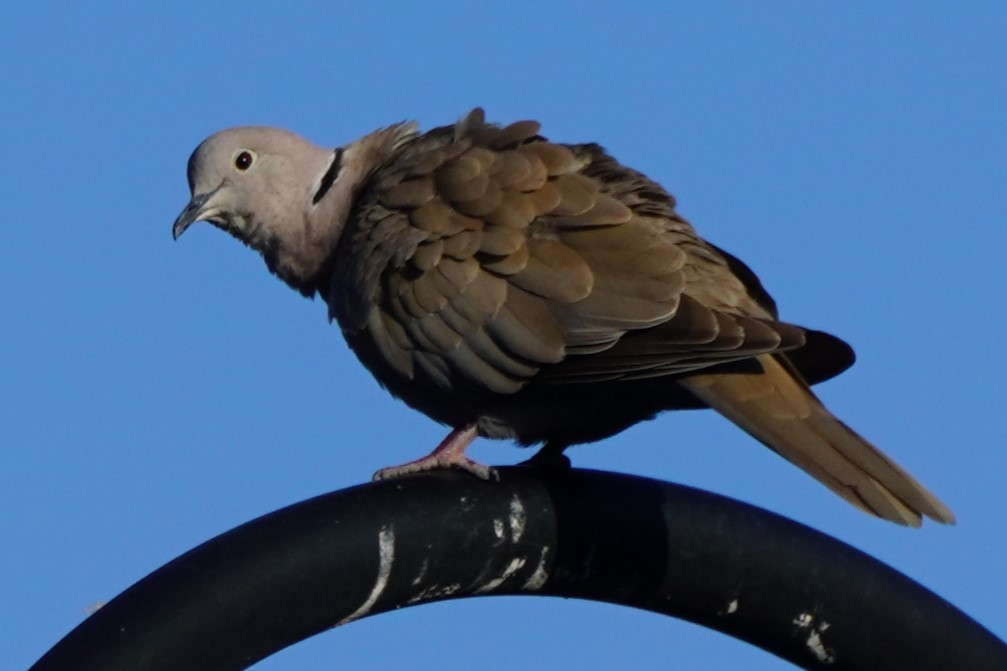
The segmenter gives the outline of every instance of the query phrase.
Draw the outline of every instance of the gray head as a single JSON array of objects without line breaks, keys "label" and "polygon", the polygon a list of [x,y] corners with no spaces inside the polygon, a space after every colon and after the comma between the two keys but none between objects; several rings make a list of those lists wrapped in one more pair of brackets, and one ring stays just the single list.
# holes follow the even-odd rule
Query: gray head
[{"label": "gray head", "polygon": [[332,251],[345,224],[356,193],[392,149],[416,133],[412,125],[397,125],[374,133],[343,148],[323,149],[288,131],[266,127],[241,127],[224,130],[209,137],[197,147],[188,162],[188,180],[192,199],[173,224],[173,235],[176,239],[196,221],[206,221],[227,232],[261,253],[270,269],[294,288],[308,295],[314,292],[316,275]]},{"label": "gray head", "polygon": [[194,222],[207,221],[258,249],[270,236],[295,226],[302,219],[311,200],[310,189],[317,184],[334,158],[334,152],[316,146],[296,134],[280,129],[264,127],[238,127],[219,132],[201,142],[188,161],[188,180],[192,199],[173,225],[173,234],[176,239]]}]

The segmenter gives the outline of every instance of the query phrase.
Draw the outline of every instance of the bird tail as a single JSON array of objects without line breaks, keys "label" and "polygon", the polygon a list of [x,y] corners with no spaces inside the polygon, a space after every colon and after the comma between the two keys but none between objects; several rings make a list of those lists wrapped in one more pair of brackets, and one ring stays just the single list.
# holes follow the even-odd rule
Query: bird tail
[{"label": "bird tail", "polygon": [[830,413],[802,380],[774,355],[768,354],[756,357],[763,369],[762,373],[715,373],[694,375],[678,381],[695,395],[779,454],[799,466],[852,504],[876,516],[904,525],[919,526],[923,515],[943,523],[954,524],[954,515],[946,506],[900,466]]}]

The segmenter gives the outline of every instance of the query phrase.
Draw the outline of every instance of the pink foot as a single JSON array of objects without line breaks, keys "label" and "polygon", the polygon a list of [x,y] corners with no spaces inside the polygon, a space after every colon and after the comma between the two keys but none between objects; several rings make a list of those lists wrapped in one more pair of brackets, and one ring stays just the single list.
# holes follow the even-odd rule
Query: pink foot
[{"label": "pink foot", "polygon": [[420,459],[396,466],[381,469],[374,474],[373,480],[385,480],[419,472],[452,468],[464,470],[484,480],[498,479],[497,473],[493,468],[475,461],[465,455],[465,451],[478,434],[475,425],[467,425],[453,430],[430,454]]}]

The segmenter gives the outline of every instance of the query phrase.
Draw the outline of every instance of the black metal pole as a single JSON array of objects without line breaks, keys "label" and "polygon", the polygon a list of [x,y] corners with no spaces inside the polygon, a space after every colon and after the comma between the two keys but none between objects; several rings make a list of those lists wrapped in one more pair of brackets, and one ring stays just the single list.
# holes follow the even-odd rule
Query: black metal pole
[{"label": "black metal pole", "polygon": [[484,482],[463,473],[439,472],[354,487],[296,504],[238,527],[190,551],[149,575],[85,620],[32,667],[31,671],[227,671],[244,669],[278,650],[339,624],[394,609],[444,599],[500,594],[576,597],[628,605],[690,620],[747,641],[807,669],[929,671],[1007,669],[1007,645],[962,612],[896,571],[845,544],[784,518],[713,494],[653,480],[592,471],[542,471],[521,467],[500,469],[500,482]]}]

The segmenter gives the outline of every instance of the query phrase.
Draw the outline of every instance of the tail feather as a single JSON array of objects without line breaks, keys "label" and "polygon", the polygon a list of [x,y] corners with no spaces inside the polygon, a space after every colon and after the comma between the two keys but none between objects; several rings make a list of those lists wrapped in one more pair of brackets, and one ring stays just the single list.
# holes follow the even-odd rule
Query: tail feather
[{"label": "tail feather", "polygon": [[692,393],[782,456],[799,466],[855,506],[880,517],[900,524],[919,526],[924,515],[942,523],[954,524],[954,515],[945,505],[899,465],[830,413],[801,379],[790,372],[778,358],[769,354],[757,357],[764,371],[760,374],[738,373],[698,374],[679,381]]}]

